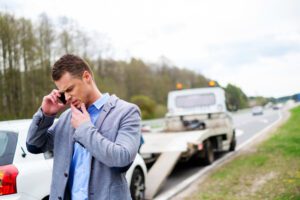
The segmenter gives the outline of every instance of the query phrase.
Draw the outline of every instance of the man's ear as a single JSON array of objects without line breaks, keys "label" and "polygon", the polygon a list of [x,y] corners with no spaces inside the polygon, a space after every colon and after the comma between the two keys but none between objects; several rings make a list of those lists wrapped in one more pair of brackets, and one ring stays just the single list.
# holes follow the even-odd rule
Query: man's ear
[{"label": "man's ear", "polygon": [[86,80],[89,84],[92,80],[92,77],[90,73],[88,71],[84,71],[83,76],[83,80]]}]

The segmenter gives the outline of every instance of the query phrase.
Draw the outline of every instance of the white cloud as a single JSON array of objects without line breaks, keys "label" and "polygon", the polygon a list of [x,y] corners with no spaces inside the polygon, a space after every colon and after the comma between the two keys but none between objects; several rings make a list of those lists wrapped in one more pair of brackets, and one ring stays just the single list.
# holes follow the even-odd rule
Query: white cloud
[{"label": "white cloud", "polygon": [[222,66],[221,64],[215,63],[211,68],[207,70],[207,75],[212,77],[217,80],[221,80],[221,84],[226,85],[230,82],[239,86],[249,95],[254,96],[258,95],[279,97],[283,95],[289,95],[299,93],[300,89],[299,79],[300,69],[300,52],[297,53],[291,53],[283,56],[277,57],[264,57],[260,58],[255,62],[250,64],[246,64],[242,65],[234,70],[235,71],[226,70],[226,67]]}]

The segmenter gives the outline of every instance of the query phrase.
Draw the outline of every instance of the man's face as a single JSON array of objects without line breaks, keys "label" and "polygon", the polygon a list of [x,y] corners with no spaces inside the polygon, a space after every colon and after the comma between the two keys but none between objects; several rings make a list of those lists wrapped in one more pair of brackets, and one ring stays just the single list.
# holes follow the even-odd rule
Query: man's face
[{"label": "man's face", "polygon": [[54,81],[57,87],[60,92],[64,92],[66,98],[67,104],[73,104],[75,107],[80,108],[80,104],[83,103],[87,104],[88,103],[88,99],[90,88],[90,78],[91,80],[90,74],[86,71],[85,71],[81,79],[77,77],[72,76],[69,72],[66,72],[58,81]]}]

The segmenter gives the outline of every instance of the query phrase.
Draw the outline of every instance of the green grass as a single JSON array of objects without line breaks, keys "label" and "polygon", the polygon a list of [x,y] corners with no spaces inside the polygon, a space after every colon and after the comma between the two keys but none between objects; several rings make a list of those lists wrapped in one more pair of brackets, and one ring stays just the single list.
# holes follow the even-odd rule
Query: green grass
[{"label": "green grass", "polygon": [[222,167],[216,171],[201,184],[199,186],[197,192],[186,199],[223,200],[250,200],[255,199],[296,200],[300,200],[300,106],[291,111],[291,118],[273,134],[271,138],[259,145],[255,151],[248,152],[241,155],[237,158]]}]

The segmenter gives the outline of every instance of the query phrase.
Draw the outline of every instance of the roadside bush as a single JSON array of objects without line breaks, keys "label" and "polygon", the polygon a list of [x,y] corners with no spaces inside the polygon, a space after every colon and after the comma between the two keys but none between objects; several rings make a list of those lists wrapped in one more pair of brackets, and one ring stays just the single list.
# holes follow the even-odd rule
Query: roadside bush
[{"label": "roadside bush", "polygon": [[142,95],[135,95],[137,96],[133,96],[130,101],[135,104],[138,105],[141,110],[142,115],[142,119],[150,119],[155,117],[155,111],[156,105],[155,101],[150,98],[150,97]]}]

